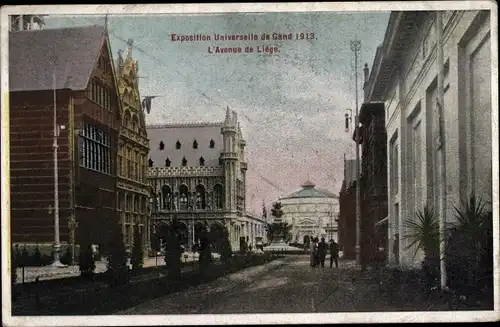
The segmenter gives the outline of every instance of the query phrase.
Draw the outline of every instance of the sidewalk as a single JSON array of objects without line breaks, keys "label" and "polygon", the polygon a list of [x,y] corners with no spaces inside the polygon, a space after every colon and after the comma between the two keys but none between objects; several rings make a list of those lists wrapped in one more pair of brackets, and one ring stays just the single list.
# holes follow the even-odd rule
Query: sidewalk
[{"label": "sidewalk", "polygon": [[[24,267],[24,283],[34,282],[38,276],[40,281],[80,276],[79,266],[74,264],[73,266],[57,267],[48,266],[36,267]],[[157,267],[165,266],[164,256],[158,256],[157,258],[153,257],[149,257],[144,260],[143,268],[159,266]],[[181,262],[189,262],[198,261],[199,253],[186,252],[181,258]],[[104,259],[96,262],[96,266],[95,273],[102,273],[106,271],[107,267],[107,263]],[[17,268],[17,278],[16,283],[23,283],[23,268]],[[215,253],[211,256],[215,259],[221,258],[219,254]]]}]

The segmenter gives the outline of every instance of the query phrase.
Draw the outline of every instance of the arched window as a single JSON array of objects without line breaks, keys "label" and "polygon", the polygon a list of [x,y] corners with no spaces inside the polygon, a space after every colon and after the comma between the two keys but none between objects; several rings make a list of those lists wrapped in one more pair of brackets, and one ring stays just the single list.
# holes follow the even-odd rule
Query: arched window
[{"label": "arched window", "polygon": [[205,187],[201,184],[199,184],[196,188],[196,208],[199,209],[205,209],[206,207]]},{"label": "arched window", "polygon": [[181,149],[181,144],[179,140],[177,140],[176,144],[176,148],[177,150]]},{"label": "arched window", "polygon": [[180,210],[187,210],[188,208],[189,198],[188,189],[186,185],[182,184],[179,188],[180,207]]},{"label": "arched window", "polygon": [[196,138],[193,143],[193,149],[197,149],[198,147],[198,141],[197,143]]},{"label": "arched window", "polygon": [[165,185],[162,187],[163,205],[163,209],[170,210],[172,210],[172,193],[171,189],[169,185]]},{"label": "arched window", "polygon": [[164,143],[161,141],[160,140],[159,146],[159,150],[164,150]]},{"label": "arched window", "polygon": [[150,158],[148,161],[148,165],[149,167],[153,167],[153,163],[154,163],[152,159]]},{"label": "arched window", "polygon": [[215,143],[213,139],[211,140],[210,141],[210,145],[209,143],[210,148],[214,148],[215,147]]},{"label": "arched window", "polygon": [[206,165],[205,164],[205,161],[203,157],[200,157],[199,161],[199,165],[202,166]]},{"label": "arched window", "polygon": [[168,157],[165,161],[165,165],[166,167],[170,167],[171,163],[171,162]]},{"label": "arched window", "polygon": [[185,157],[183,157],[182,162],[182,166],[187,166],[187,161]]},{"label": "arched window", "polygon": [[214,207],[218,209],[222,209],[223,207],[223,190],[222,185],[218,184],[217,183],[214,187],[214,196],[213,194],[214,200]]}]

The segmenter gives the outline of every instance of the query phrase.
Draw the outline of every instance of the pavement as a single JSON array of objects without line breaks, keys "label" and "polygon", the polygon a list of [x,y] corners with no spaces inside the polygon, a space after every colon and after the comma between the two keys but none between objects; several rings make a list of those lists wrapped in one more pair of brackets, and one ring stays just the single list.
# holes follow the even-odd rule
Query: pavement
[{"label": "pavement", "polygon": [[[41,280],[48,280],[80,276],[79,265],[73,265],[73,266],[55,267],[50,266],[34,267],[24,267],[24,283],[34,282],[37,277]],[[165,266],[164,256],[158,256],[156,260],[154,257],[145,258],[143,266],[144,268],[158,266],[158,267]],[[181,258],[182,262],[187,262],[198,261],[198,253],[187,252]],[[107,265],[106,261],[102,260],[96,262],[96,266],[95,273],[101,273],[107,271]],[[17,279],[16,283],[23,283],[23,268],[17,268]],[[218,254],[214,253],[211,255],[216,259],[220,257]]]},{"label": "pavement", "polygon": [[305,255],[297,255],[275,260],[264,265],[250,268],[186,290],[161,297],[117,313],[123,315],[146,314],[226,314],[249,313],[295,313],[385,311],[436,310],[448,310],[444,307],[432,307],[433,303],[427,303],[419,297],[408,294],[400,294],[388,285],[384,285],[383,277],[373,270],[361,272],[352,261],[339,261],[339,268],[321,267],[313,268],[309,266],[309,257]]}]

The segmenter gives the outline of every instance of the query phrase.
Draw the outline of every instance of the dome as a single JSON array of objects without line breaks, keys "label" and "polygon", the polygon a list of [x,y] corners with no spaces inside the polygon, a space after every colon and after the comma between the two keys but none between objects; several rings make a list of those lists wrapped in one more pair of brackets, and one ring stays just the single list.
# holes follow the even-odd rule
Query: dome
[{"label": "dome", "polygon": [[302,198],[337,198],[337,196],[326,190],[320,189],[315,188],[315,184],[308,180],[306,182],[302,184],[302,188],[288,195],[281,198],[281,199]]}]

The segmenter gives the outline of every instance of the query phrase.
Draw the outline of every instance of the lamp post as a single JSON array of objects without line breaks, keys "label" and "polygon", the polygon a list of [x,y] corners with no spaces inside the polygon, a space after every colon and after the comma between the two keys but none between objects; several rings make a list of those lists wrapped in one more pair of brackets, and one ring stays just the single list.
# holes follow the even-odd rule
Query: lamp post
[{"label": "lamp post", "polygon": [[62,267],[66,266],[60,262],[60,244],[59,221],[59,204],[58,173],[58,138],[60,131],[65,129],[65,125],[57,125],[57,105],[56,88],[57,90],[56,81],[56,75],[55,71],[57,62],[57,56],[53,56],[50,58],[53,64],[53,152],[54,174],[54,260],[52,266],[58,267]]}]

